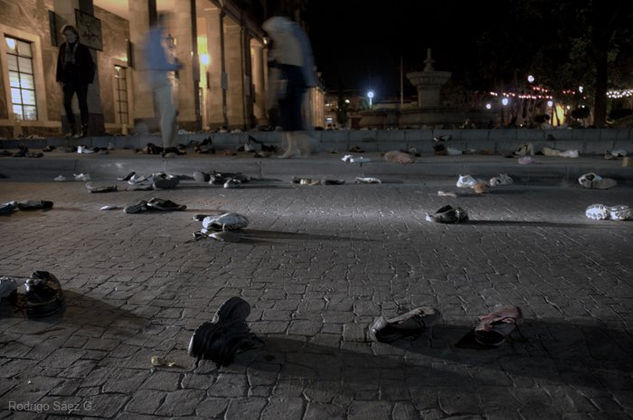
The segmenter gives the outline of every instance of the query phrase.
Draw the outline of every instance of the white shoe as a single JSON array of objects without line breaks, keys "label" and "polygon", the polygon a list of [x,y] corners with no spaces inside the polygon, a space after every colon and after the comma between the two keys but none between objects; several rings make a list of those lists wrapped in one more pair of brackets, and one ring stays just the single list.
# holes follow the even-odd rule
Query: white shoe
[{"label": "white shoe", "polygon": [[447,155],[451,156],[455,156],[460,155],[463,153],[461,150],[455,148],[449,147],[446,148]]},{"label": "white shoe", "polygon": [[578,158],[579,156],[579,151],[577,150],[567,150],[563,152],[558,153],[560,157],[571,158]]},{"label": "white shoe", "polygon": [[504,173],[500,173],[497,177],[494,177],[490,179],[489,184],[490,186],[507,185],[513,184],[513,180],[511,177]]},{"label": "white shoe", "polygon": [[353,157],[352,155],[348,154],[346,156],[345,154],[341,160],[344,162],[345,162],[349,163]]},{"label": "white shoe", "polygon": [[67,180],[67,178],[62,175],[60,175],[56,177],[55,176],[54,181],[62,182]]},{"label": "white shoe", "polygon": [[586,188],[592,188],[593,186],[593,182],[596,180],[600,180],[603,178],[598,175],[592,172],[591,173],[587,173],[580,176],[578,179],[579,184]]},{"label": "white shoe", "polygon": [[472,188],[477,182],[478,181],[471,176],[469,175],[459,175],[459,178],[456,184],[457,188]]},{"label": "white shoe", "polygon": [[86,182],[91,180],[91,178],[89,174],[87,173],[82,173],[78,174],[73,174],[74,176],[75,181],[79,181]]},{"label": "white shoe", "polygon": [[593,204],[588,206],[585,212],[586,216],[587,217],[593,220],[607,220],[610,216],[610,212],[606,205],[600,204]]},{"label": "white shoe", "polygon": [[633,213],[630,207],[626,205],[617,205],[609,208],[609,217],[613,220],[621,221],[633,219]]},{"label": "white shoe", "polygon": [[351,163],[356,163],[360,164],[367,163],[371,162],[371,159],[367,158],[360,156],[362,157],[353,157],[348,161]]}]

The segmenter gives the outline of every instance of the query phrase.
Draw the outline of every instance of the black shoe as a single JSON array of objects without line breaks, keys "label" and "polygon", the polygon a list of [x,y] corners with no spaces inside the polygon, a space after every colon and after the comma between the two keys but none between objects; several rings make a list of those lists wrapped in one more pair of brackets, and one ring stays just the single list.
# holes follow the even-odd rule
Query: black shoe
[{"label": "black shoe", "polygon": [[25,284],[26,294],[26,313],[29,318],[40,318],[50,316],[62,312],[65,308],[65,302],[61,286],[55,276],[45,271],[35,271]]},{"label": "black shoe", "polygon": [[52,208],[54,203],[52,201],[38,200],[25,200],[23,201],[17,202],[17,207],[21,210],[49,209]]},{"label": "black shoe", "polygon": [[426,219],[427,221],[441,223],[460,223],[468,221],[468,216],[465,210],[459,207],[454,208],[450,205],[446,205],[437,210],[435,214],[428,214],[427,212]]},{"label": "black shoe", "polygon": [[116,178],[120,181],[128,181],[136,174],[135,171],[132,171],[125,176],[126,177],[122,177]]},{"label": "black shoe", "polygon": [[138,203],[137,204],[125,207],[124,212],[130,214],[134,214],[148,211],[148,202],[144,200],[143,200]]},{"label": "black shoe", "polygon": [[152,198],[146,203],[148,208],[152,210],[167,211],[182,211],[186,209],[186,205],[180,205],[172,201],[158,198]]}]

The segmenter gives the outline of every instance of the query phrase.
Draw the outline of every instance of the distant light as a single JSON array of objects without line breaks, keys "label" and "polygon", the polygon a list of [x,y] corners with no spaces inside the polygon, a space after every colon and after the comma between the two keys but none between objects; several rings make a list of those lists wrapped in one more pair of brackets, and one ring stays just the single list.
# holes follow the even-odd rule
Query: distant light
[{"label": "distant light", "polygon": [[210,58],[209,54],[204,53],[200,55],[200,63],[205,66],[208,66],[210,62]]},{"label": "distant light", "polygon": [[489,103],[488,102],[485,106],[486,109],[490,110],[492,107],[493,106]]},{"label": "distant light", "polygon": [[347,104],[351,103],[350,102],[350,100],[349,99],[345,99],[344,103],[345,102]]},{"label": "distant light", "polygon": [[571,106],[567,105],[566,108],[567,110],[571,109]]},{"label": "distant light", "polygon": [[583,86],[579,86],[578,89],[578,90],[581,94],[582,92],[583,94],[584,88]]},{"label": "distant light", "polygon": [[267,45],[269,43],[269,39],[266,37],[264,37],[263,40],[264,45]]},{"label": "distant light", "polygon": [[509,102],[509,99],[507,98],[503,98],[502,101],[501,100],[503,106],[507,106]]},{"label": "distant light", "polygon": [[532,75],[528,75],[527,79],[529,83],[533,83],[535,80],[534,76]]},{"label": "distant light", "polygon": [[333,118],[332,117],[328,117],[327,116],[326,121],[329,123],[333,122]]},{"label": "distant light", "polygon": [[16,44],[16,43],[15,39],[9,38],[8,37],[4,39],[6,39],[6,43],[10,51],[11,50],[15,50]]},{"label": "distant light", "polygon": [[547,105],[548,107],[552,107],[553,105],[553,101],[549,100],[551,101],[547,101]]},{"label": "distant light", "polygon": [[367,93],[367,97],[371,99],[374,97],[374,92],[372,91],[368,91]]}]

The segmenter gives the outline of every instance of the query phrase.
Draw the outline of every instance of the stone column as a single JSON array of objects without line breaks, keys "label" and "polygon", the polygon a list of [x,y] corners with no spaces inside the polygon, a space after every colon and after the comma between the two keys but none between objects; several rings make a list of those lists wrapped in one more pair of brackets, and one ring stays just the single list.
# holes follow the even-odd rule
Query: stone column
[{"label": "stone column", "polygon": [[168,31],[174,38],[175,42],[176,56],[183,65],[182,69],[178,72],[177,91],[179,108],[178,119],[179,126],[188,130],[199,130],[201,126],[199,91],[200,69],[197,48],[197,40],[195,0],[186,1],[181,0],[173,10],[173,17],[170,21]]},{"label": "stone column", "polygon": [[208,53],[210,57],[210,62],[207,71],[208,71],[207,112],[208,123],[211,128],[221,128],[225,123],[223,113],[222,69],[221,21],[222,17],[219,8],[211,11],[205,16]]},{"label": "stone column", "polygon": [[266,62],[264,61],[263,46],[258,40],[252,39],[251,44],[252,79],[254,88],[253,103],[253,110],[254,116],[258,125],[264,125],[266,122],[266,99],[264,82],[265,78],[265,70]]},{"label": "stone column", "polygon": [[239,23],[234,22],[227,18],[225,21],[224,29],[226,65],[226,71],[228,75],[227,109],[229,128],[243,128],[245,125],[245,99],[243,61],[242,29]]},{"label": "stone column", "polygon": [[149,30],[151,20],[156,20],[156,5],[155,0],[128,0],[129,8],[129,22],[130,40],[133,47],[131,66],[133,71],[131,72],[133,89],[133,105],[132,110],[134,121],[134,131],[138,134],[146,134],[149,129],[159,129],[155,116],[154,105],[152,93],[150,86],[144,82],[147,78],[147,74],[144,68],[142,46]]},{"label": "stone column", "polygon": [[[90,50],[96,68],[95,77],[93,83],[89,85],[87,98],[89,114],[89,126],[88,131],[89,135],[101,135],[105,133],[104,122],[104,118],[100,95],[99,73],[97,56],[98,51],[91,49]],[[77,27],[75,13],[75,8],[94,16],[94,8],[92,0],[54,0],[53,5],[54,11],[61,19],[61,26],[68,24]],[[76,97],[73,98],[73,109],[76,116],[76,120],[79,125],[80,119]],[[66,130],[69,126],[62,106],[62,130]],[[80,32],[82,28],[78,28]]]}]

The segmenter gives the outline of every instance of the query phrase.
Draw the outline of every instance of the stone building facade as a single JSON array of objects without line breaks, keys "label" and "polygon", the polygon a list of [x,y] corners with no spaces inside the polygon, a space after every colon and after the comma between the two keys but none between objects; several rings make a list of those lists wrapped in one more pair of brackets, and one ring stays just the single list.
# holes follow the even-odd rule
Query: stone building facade
[{"label": "stone building facade", "polygon": [[[160,13],[166,13],[173,54],[185,65],[178,73],[175,82],[179,111],[177,119],[179,128],[188,130],[215,129],[247,129],[268,123],[266,100],[268,87],[267,40],[260,24],[268,17],[282,13],[302,20],[306,0],[0,0],[0,112],[0,137],[60,134],[65,127],[61,88],[55,79],[58,46],[64,41],[59,29],[66,23],[77,25],[84,43],[89,43],[98,68],[94,83],[89,88],[90,134],[138,132],[142,133],[156,128],[154,105],[140,58],[140,47],[151,25]],[[307,122],[311,125],[322,125],[323,93],[322,88],[314,88],[306,97]]]}]

